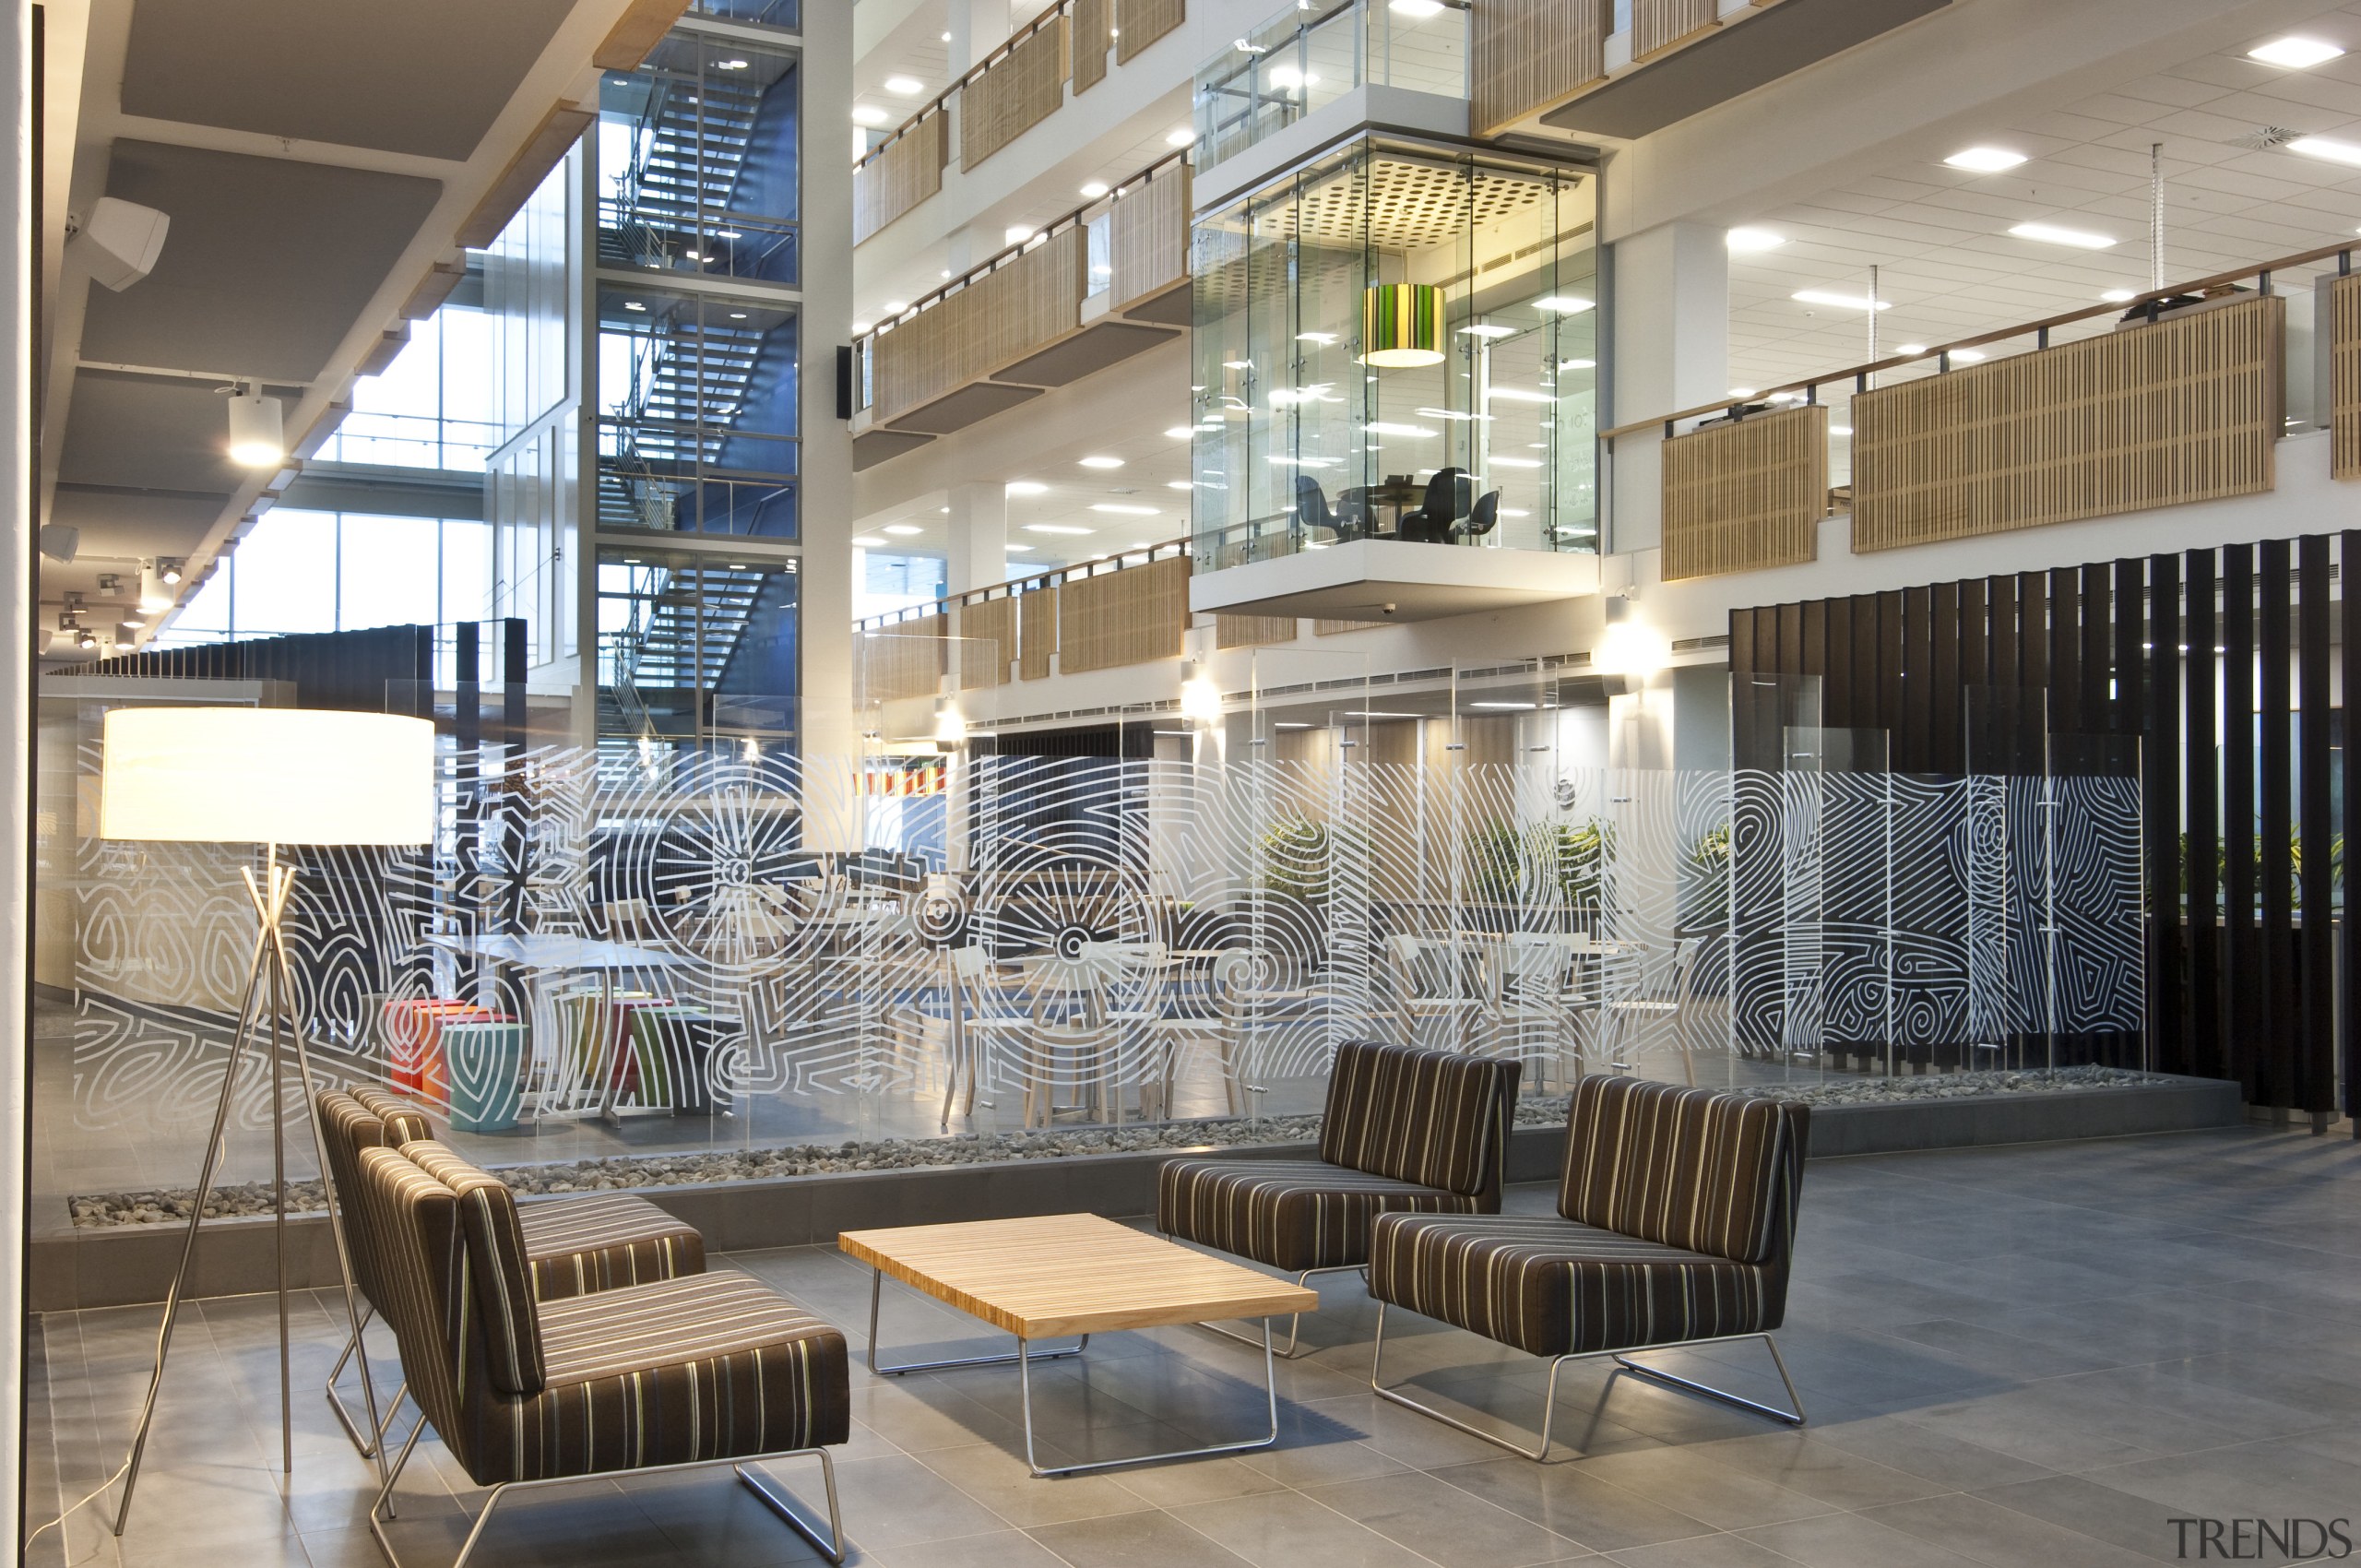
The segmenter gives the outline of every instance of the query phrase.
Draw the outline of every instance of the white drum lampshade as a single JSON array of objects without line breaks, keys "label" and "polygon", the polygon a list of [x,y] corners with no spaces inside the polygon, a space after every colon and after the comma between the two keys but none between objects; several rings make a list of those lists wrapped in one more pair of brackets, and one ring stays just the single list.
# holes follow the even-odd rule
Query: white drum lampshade
[{"label": "white drum lampshade", "polygon": [[161,707],[113,709],[103,719],[100,835],[108,839],[362,846],[422,844],[432,840],[435,802],[433,724],[402,716],[309,709]]}]

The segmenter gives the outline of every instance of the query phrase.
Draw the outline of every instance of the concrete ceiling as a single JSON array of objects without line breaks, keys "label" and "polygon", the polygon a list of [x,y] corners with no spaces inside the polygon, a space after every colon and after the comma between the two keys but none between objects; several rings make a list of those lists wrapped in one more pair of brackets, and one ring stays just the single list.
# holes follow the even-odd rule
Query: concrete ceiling
[{"label": "concrete ceiling", "polygon": [[[291,445],[346,398],[357,366],[402,319],[406,303],[434,267],[457,268],[465,228],[512,209],[566,144],[569,109],[596,110],[599,61],[628,65],[685,7],[680,0],[53,0],[47,146],[72,158],[65,201],[52,201],[42,242],[54,279],[43,327],[48,362],[42,422],[43,517],[83,530],[76,564],[42,563],[42,624],[52,626],[65,591],[94,593],[99,574],[136,576],[136,557],[186,557],[190,587],[283,478],[231,465],[222,387],[230,377],[255,381],[280,400]],[[120,294],[95,288],[73,259],[58,266],[67,210],[82,213],[102,194],[163,211],[172,225],[153,272]],[[94,597],[89,624],[112,621]]]},{"label": "concrete ceiling", "polygon": [[456,160],[469,157],[573,7],[573,0],[413,0],[347,4],[337,0],[136,0],[122,81],[122,109],[131,115]]}]

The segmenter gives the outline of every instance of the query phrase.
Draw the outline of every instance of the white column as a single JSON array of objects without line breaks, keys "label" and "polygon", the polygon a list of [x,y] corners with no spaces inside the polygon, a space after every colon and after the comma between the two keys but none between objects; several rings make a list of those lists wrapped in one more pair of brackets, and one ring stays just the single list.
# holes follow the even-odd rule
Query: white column
[{"label": "white column", "polygon": [[[1619,425],[1725,398],[1728,388],[1728,270],[1725,232],[1715,225],[1675,221],[1616,242],[1612,247],[1613,313],[1610,371],[1613,380],[1613,422]],[[1616,443],[1608,549],[1619,553],[1655,547],[1660,540],[1660,454],[1656,439],[1621,438]]]},{"label": "white column", "polygon": [[[5,717],[6,761],[0,770],[0,1387],[18,1392],[25,1386],[21,1351],[27,1284],[22,1277],[26,1107],[30,1068],[27,965],[31,898],[27,852],[31,764],[34,590],[24,564],[34,560],[35,519],[30,512],[31,464],[30,393],[34,373],[30,270],[35,240],[30,213],[31,6],[16,5],[0,24],[0,96],[6,125],[6,232],[0,249],[0,339],[6,339],[6,376],[0,383],[0,493],[6,495],[8,570],[0,573],[6,625],[0,628],[0,717]],[[0,1474],[15,1478],[20,1470],[18,1412],[11,1411],[0,1427]],[[0,1485],[0,1539],[19,1540],[18,1488]],[[71,157],[71,148],[52,147],[51,157]]]},{"label": "white column", "polygon": [[1007,506],[1004,484],[997,481],[954,485],[950,490],[947,534],[946,588],[953,595],[1006,581],[1009,576]]},{"label": "white column", "polygon": [[[853,495],[849,429],[836,417],[836,350],[851,339],[851,168],[842,158],[813,155],[802,159],[803,309],[801,315],[800,508],[802,555],[799,585],[801,748],[811,783],[821,792],[806,802],[807,845],[818,850],[853,849],[861,847],[857,786],[860,734],[851,636]],[[801,123],[810,136],[847,123],[851,102],[852,0],[804,0]]]},{"label": "white column", "polygon": [[948,0],[945,30],[951,34],[946,48],[949,74],[955,78],[979,61],[1011,34],[1009,0]]}]

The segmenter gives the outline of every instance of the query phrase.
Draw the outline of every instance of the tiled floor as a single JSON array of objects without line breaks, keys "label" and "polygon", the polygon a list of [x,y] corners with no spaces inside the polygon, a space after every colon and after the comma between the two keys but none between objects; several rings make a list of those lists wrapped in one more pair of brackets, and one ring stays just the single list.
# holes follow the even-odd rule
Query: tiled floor
[{"label": "tiled floor", "polygon": [[[1331,1281],[1306,1335],[1328,1349],[1281,1370],[1283,1438],[1275,1450],[1050,1481],[1024,1474],[1013,1372],[993,1367],[884,1381],[854,1371],[855,1433],[837,1467],[855,1562],[918,1568],[1506,1568],[1583,1560],[1633,1568],[2116,1568],[2177,1558],[2172,1516],[2346,1518],[2361,1514],[2361,1145],[2245,1129],[2127,1141],[1819,1161],[1809,1169],[1790,1324],[1780,1336],[1813,1420],[1797,1431],[1584,1365],[1568,1369],[1558,1427],[1584,1454],[1536,1466],[1373,1399],[1365,1388],[1372,1314],[1356,1280]],[[303,1299],[297,1357],[297,1472],[281,1498],[269,1299],[203,1301],[176,1348],[165,1415],[131,1526],[119,1549],[87,1510],[30,1559],[175,1568],[377,1562],[361,1518],[369,1467],[345,1445],[316,1390],[337,1339],[325,1305]],[[722,1472],[684,1479],[587,1486],[504,1503],[478,1559],[486,1563],[770,1565],[812,1554]],[[1088,1359],[1041,1370],[1038,1412],[1061,1455],[1142,1453],[1248,1429],[1263,1414],[1255,1353],[1186,1327],[1095,1340]],[[86,1490],[119,1458],[141,1389],[156,1313],[134,1308],[44,1319],[35,1346],[33,1511]],[[1530,1422],[1543,1365],[1436,1325],[1394,1320],[1387,1360],[1435,1396]],[[475,1493],[431,1443],[412,1467],[396,1540],[414,1568],[447,1562]],[[869,1277],[829,1251],[798,1249],[732,1255],[855,1336],[865,1327]],[[982,1340],[971,1321],[889,1286],[884,1332],[892,1356]],[[1776,1388],[1758,1347],[1717,1348],[1712,1375],[1762,1396]],[[818,1495],[808,1461],[777,1472],[805,1500]],[[1548,1189],[1520,1188],[1513,1206],[1545,1209]]]}]

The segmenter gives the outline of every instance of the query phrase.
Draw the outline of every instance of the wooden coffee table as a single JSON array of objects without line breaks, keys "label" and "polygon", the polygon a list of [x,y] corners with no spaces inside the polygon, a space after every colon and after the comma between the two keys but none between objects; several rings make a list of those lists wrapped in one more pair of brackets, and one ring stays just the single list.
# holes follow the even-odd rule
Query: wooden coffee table
[{"label": "wooden coffee table", "polygon": [[[1094,1215],[1073,1214],[844,1232],[838,1237],[841,1251],[873,1268],[868,1367],[881,1376],[1014,1360],[1019,1370],[1026,1458],[1033,1476],[1041,1477],[1270,1446],[1277,1437],[1277,1410],[1269,1317],[1318,1310],[1317,1292],[1185,1248]],[[1028,1373],[1032,1361],[1081,1355],[1091,1333],[1197,1323],[1235,1317],[1263,1317],[1269,1431],[1261,1438],[1135,1457],[1044,1468],[1036,1457]],[[1014,1353],[881,1366],[876,1353],[882,1279],[887,1275],[1016,1336]],[[1035,1340],[1079,1336],[1071,1348],[1036,1352]]]}]

